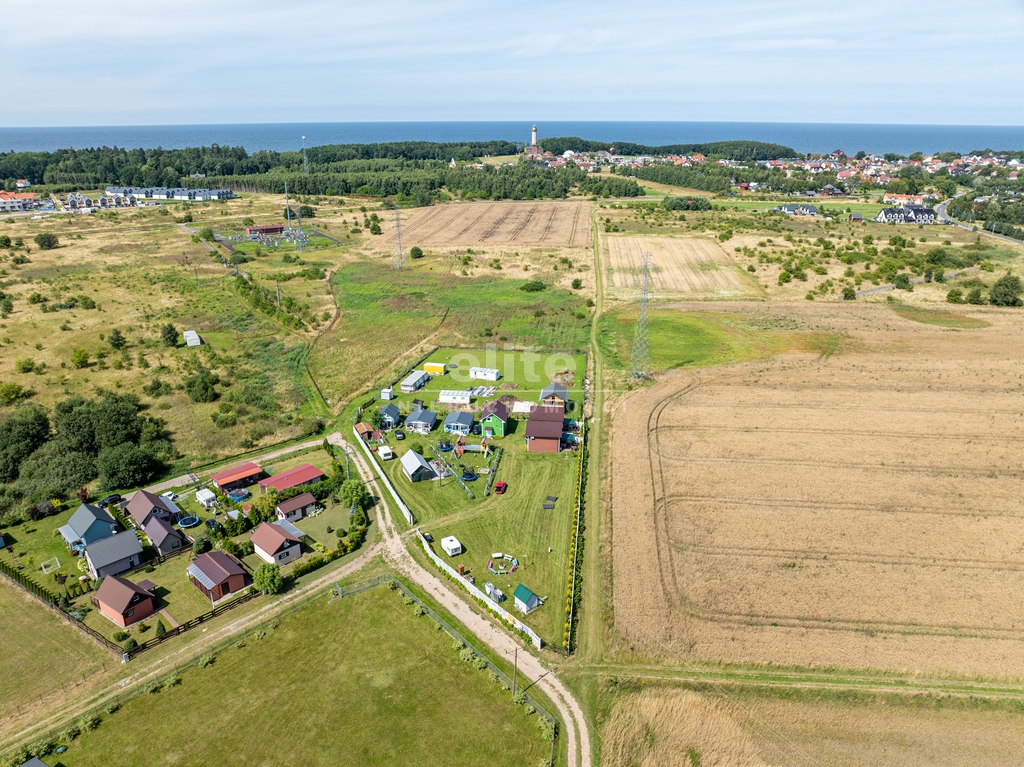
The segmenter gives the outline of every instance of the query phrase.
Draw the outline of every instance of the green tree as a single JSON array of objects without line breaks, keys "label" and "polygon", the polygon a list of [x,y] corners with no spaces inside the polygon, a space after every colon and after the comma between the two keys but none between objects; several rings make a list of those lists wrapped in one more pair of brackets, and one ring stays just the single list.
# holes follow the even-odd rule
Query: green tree
[{"label": "green tree", "polygon": [[974,305],[980,305],[984,303],[981,288],[974,288],[967,293],[966,298],[966,303]]},{"label": "green tree", "polygon": [[898,289],[908,291],[912,291],[913,287],[911,283],[909,274],[905,273],[900,273],[895,275],[893,282],[894,286]]},{"label": "green tree", "polygon": [[106,340],[110,346],[116,350],[119,350],[123,348],[127,345],[127,341],[119,329],[116,328],[111,331]]},{"label": "green tree", "polygon": [[301,205],[299,208],[299,213],[302,218],[311,218],[315,217],[315,209],[308,205]]},{"label": "green tree", "polygon": [[7,235],[0,235],[0,248],[10,248],[12,243],[11,238]]},{"label": "green tree", "polygon": [[214,232],[212,228],[207,226],[200,229],[199,233],[199,237],[203,240],[210,242],[213,242],[215,238]]},{"label": "green tree", "polygon": [[339,489],[338,494],[338,498],[344,506],[350,506],[355,503],[359,508],[365,508],[368,504],[370,496],[362,482],[356,479],[345,480]]},{"label": "green tree", "polygon": [[270,594],[275,594],[280,593],[284,586],[284,580],[282,576],[278,565],[270,563],[261,563],[253,573],[253,585],[265,593]]},{"label": "green tree", "polygon": [[1020,296],[1024,290],[1020,278],[1011,274],[1007,274],[997,280],[991,289],[989,298],[991,303],[996,306],[1017,307],[1021,306],[1022,302]]},{"label": "green tree", "polygon": [[254,219],[250,217],[245,217],[242,221],[242,227],[250,227],[255,225]]},{"label": "green tree", "polygon": [[846,286],[843,290],[843,297],[844,301],[849,301],[856,300],[856,292],[855,288],[850,286]]},{"label": "green tree", "polygon": [[583,284],[581,278],[576,278],[572,280],[571,285],[573,289],[581,289]]},{"label": "green tree", "polygon": [[413,246],[410,251],[410,255],[411,259],[419,259],[424,257],[423,250],[418,246]]},{"label": "green tree", "polygon": [[165,625],[162,620],[163,619],[158,619],[155,629],[155,637],[161,637],[165,635],[167,630]]},{"label": "green tree", "polygon": [[373,235],[382,235],[382,229],[378,223],[375,222],[371,224],[369,231]]},{"label": "green tree", "polygon": [[206,403],[215,401],[219,395],[214,386],[221,381],[218,376],[201,365],[195,374],[185,379],[184,386],[185,392],[193,403]]},{"label": "green tree", "polygon": [[5,405],[10,405],[27,394],[21,384],[13,382],[0,383],[0,404]]},{"label": "green tree", "polygon": [[194,540],[192,549],[194,554],[198,556],[209,550],[211,546],[210,542],[207,536],[203,535],[198,535]]},{"label": "green tree", "polygon": [[90,354],[85,348],[77,348],[72,352],[71,359],[72,364],[76,369],[80,369],[84,368],[89,364]]},{"label": "green tree", "polygon": [[171,323],[167,323],[160,328],[161,339],[164,346],[172,348],[176,347],[178,343],[178,332],[175,326]]},{"label": "green tree", "polygon": [[50,232],[42,232],[35,236],[34,241],[41,250],[50,250],[58,247],[59,243],[58,237],[54,234]]},{"label": "green tree", "polygon": [[150,453],[142,448],[129,442],[125,442],[116,446],[105,449],[100,452],[96,462],[101,486],[108,489],[135,487],[142,484],[152,476],[154,462]]},{"label": "green tree", "polygon": [[953,288],[948,291],[946,299],[948,303],[959,304],[964,304],[964,298],[963,291],[959,288]]}]

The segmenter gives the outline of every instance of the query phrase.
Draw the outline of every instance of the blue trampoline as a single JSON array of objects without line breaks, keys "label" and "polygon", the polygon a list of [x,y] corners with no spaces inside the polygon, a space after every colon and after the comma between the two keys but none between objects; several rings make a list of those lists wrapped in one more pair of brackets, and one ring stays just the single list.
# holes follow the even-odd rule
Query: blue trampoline
[{"label": "blue trampoline", "polygon": [[180,519],[178,523],[180,528],[189,528],[194,527],[200,524],[200,520],[198,516],[188,516]]}]

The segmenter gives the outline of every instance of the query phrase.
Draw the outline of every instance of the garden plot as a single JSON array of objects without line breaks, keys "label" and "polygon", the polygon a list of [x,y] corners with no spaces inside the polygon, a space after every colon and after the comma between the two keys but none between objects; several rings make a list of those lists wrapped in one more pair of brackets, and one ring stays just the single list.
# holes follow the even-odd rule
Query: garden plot
[{"label": "garden plot", "polygon": [[[656,655],[692,654],[741,662],[846,666],[1016,676],[1024,672],[1024,610],[1014,596],[1024,585],[1024,472],[1020,364],[997,352],[1021,337],[1013,316],[990,312],[994,327],[972,332],[970,338],[926,327],[890,331],[884,351],[843,355],[824,361],[788,359],[705,371],[699,377],[671,374],[659,385],[627,400],[615,423],[613,495],[616,626],[631,646]],[[914,348],[913,356],[890,351]]]},{"label": "garden plot", "polygon": [[643,252],[651,252],[654,269],[653,293],[658,297],[719,298],[760,298],[762,293],[718,243],[708,237],[692,236],[675,238],[648,236],[610,236],[605,239],[607,249],[608,267],[612,270],[608,288],[612,297],[625,298],[631,297],[635,291],[636,269],[641,265]]},{"label": "garden plot", "polygon": [[[538,201],[534,202],[486,202],[455,204],[417,209],[409,213],[403,224],[403,241],[427,247],[445,247],[503,245],[559,247],[564,246],[585,246],[590,245],[591,207],[589,202]],[[394,223],[389,219],[384,229],[389,245],[394,245]]]}]

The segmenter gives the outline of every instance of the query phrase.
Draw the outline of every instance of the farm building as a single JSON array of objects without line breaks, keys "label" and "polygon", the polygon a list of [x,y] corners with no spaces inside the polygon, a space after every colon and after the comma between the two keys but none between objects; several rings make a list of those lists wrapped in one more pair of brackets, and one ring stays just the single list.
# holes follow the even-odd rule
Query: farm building
[{"label": "farm building", "polygon": [[380,390],[380,399],[385,401],[389,401],[394,399],[394,387],[389,386]]},{"label": "farm building", "polygon": [[568,392],[565,386],[557,382],[553,382],[542,388],[540,396],[540,401],[546,405],[561,405],[564,410],[568,397]]},{"label": "farm building", "polygon": [[308,463],[259,481],[264,493],[271,489],[282,491],[293,487],[320,482],[326,478],[325,472]]},{"label": "farm building", "polygon": [[119,574],[139,566],[141,562],[142,547],[137,535],[134,531],[124,531],[113,536],[96,541],[85,548],[85,556],[90,577],[94,580],[100,578]]},{"label": "farm building", "polygon": [[176,520],[181,513],[177,506],[170,499],[163,496],[157,496],[145,490],[138,490],[126,506],[127,511],[135,521],[139,527],[144,528],[150,516],[156,516],[165,520]]},{"label": "farm building", "polygon": [[425,372],[433,376],[437,376],[444,375],[446,371],[446,367],[445,363],[437,362],[426,362],[423,367]]},{"label": "farm building", "polygon": [[437,419],[436,414],[431,411],[425,410],[418,410],[409,415],[406,419],[405,423],[406,429],[412,432],[425,435],[429,433],[434,427]]},{"label": "farm building", "polygon": [[440,544],[443,551],[449,556],[457,556],[463,552],[463,548],[459,540],[454,536],[449,536],[442,539]]},{"label": "farm building", "polygon": [[444,432],[451,434],[469,435],[472,430],[474,419],[471,413],[459,411],[448,414],[444,420],[443,425]]},{"label": "farm building", "polygon": [[469,391],[451,390],[443,390],[439,392],[438,401],[443,404],[469,405],[471,401],[471,395]]},{"label": "farm building", "polygon": [[204,508],[208,509],[214,507],[217,503],[216,494],[211,490],[207,488],[203,488],[196,492],[195,496],[197,503]]},{"label": "farm building", "polygon": [[172,527],[170,523],[156,516],[149,516],[143,530],[153,547],[160,555],[166,555],[178,550],[187,544],[183,534]]},{"label": "farm building", "polygon": [[248,486],[262,478],[264,472],[258,464],[252,462],[248,462],[218,473],[211,476],[211,481],[217,488],[226,491]]},{"label": "farm building", "polygon": [[306,492],[279,503],[275,507],[275,511],[279,520],[286,520],[290,522],[298,521],[308,516],[315,510],[317,501],[311,493]]},{"label": "farm building", "polygon": [[131,625],[154,613],[156,609],[154,596],[150,591],[126,579],[115,576],[108,576],[102,581],[92,601],[99,611],[106,617],[123,628]]},{"label": "farm building", "polygon": [[562,421],[542,420],[531,416],[527,423],[525,435],[528,452],[541,452],[556,453],[560,450],[562,431]]},{"label": "farm building", "polygon": [[59,528],[60,533],[66,544],[70,547],[76,544],[88,545],[96,541],[112,536],[117,533],[120,527],[106,510],[87,504],[82,504],[65,525]]},{"label": "farm building", "polygon": [[400,390],[404,393],[412,393],[418,390],[430,380],[429,374],[422,370],[416,370],[409,374],[400,384]]},{"label": "farm building", "polygon": [[298,538],[278,525],[264,522],[252,533],[250,539],[254,546],[254,551],[260,558],[269,563],[283,565],[302,556],[301,543]]},{"label": "farm building", "polygon": [[208,598],[215,601],[229,594],[242,590],[245,586],[245,570],[237,559],[221,551],[210,551],[195,559],[186,569],[190,580],[196,588]]},{"label": "farm building", "polygon": [[390,403],[380,409],[380,417],[382,426],[389,429],[394,428],[399,424],[400,418],[400,411],[396,404]]},{"label": "farm building", "polygon": [[423,456],[411,450],[403,455],[400,462],[404,473],[411,482],[416,482],[435,479],[437,474]]},{"label": "farm building", "polygon": [[480,367],[471,367],[469,371],[469,378],[472,380],[498,381],[501,377],[500,370]]},{"label": "farm building", "polygon": [[198,347],[202,345],[201,337],[193,330],[185,330],[183,334],[187,347]]},{"label": "farm building", "polygon": [[490,430],[491,434],[498,437],[504,437],[506,432],[509,412],[507,406],[498,401],[493,401],[483,408],[480,415],[480,420],[481,426],[484,431]]},{"label": "farm building", "polygon": [[515,606],[522,614],[526,615],[538,608],[542,603],[540,599],[528,588],[522,584],[518,584],[514,592],[514,602]]}]

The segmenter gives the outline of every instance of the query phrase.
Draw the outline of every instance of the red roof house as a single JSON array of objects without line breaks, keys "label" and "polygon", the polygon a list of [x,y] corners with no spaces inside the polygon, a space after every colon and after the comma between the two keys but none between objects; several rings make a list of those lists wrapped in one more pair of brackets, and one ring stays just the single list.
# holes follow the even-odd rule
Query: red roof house
[{"label": "red roof house", "polygon": [[219,488],[225,491],[249,485],[258,480],[264,472],[258,464],[251,462],[247,462],[210,476],[211,481]]},{"label": "red roof house", "polygon": [[131,625],[155,612],[155,601],[151,592],[140,585],[118,576],[106,576],[100,585],[93,600],[100,612],[106,617],[122,627]]},{"label": "red roof house", "polygon": [[324,472],[311,464],[303,464],[294,468],[267,478],[260,480],[259,484],[265,492],[272,489],[282,491],[290,488],[322,481],[326,476]]}]

